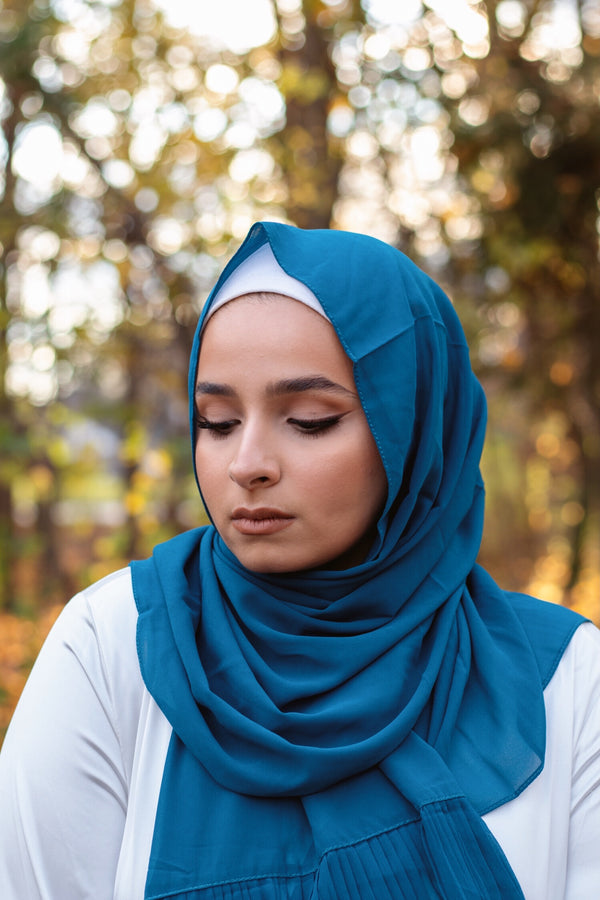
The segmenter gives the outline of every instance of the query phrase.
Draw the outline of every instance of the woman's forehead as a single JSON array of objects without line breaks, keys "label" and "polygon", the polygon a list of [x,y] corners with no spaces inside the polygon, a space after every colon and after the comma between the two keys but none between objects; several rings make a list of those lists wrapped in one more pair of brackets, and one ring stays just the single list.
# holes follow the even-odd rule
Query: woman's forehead
[{"label": "woman's forehead", "polygon": [[348,392],[357,396],[352,363],[346,354],[331,324],[316,312],[291,298],[271,294],[266,297],[251,295],[241,297],[222,307],[208,323],[201,345],[196,376],[196,385],[206,381],[234,385],[242,391],[251,384],[254,389],[273,394],[272,385],[295,384],[296,393],[300,392],[300,385],[307,384],[302,390],[324,390],[323,385],[339,384]]},{"label": "woman's forehead", "polygon": [[263,344],[273,344],[273,349],[291,349],[309,356],[315,342],[321,347],[327,346],[333,351],[346,355],[330,321],[300,301],[285,295],[268,292],[256,292],[237,297],[220,307],[207,322],[200,345],[200,358],[206,345],[228,345],[235,341],[240,346],[246,344],[257,347]]}]

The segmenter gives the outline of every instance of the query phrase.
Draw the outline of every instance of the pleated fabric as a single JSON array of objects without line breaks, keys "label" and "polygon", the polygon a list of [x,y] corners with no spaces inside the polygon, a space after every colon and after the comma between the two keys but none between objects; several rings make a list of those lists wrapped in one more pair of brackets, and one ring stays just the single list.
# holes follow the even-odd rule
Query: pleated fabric
[{"label": "pleated fabric", "polygon": [[[270,222],[255,226],[215,287],[215,293],[248,255],[267,242],[281,268],[313,291],[352,361],[357,389],[386,471],[389,492],[366,562],[344,572],[314,571],[281,576],[257,575],[244,569],[211,526],[184,534],[156,548],[150,560],[131,564],[138,613],[138,653],[144,682],[174,728],[160,795],[146,890],[147,899],[224,900],[447,898],[519,898],[523,896],[505,857],[480,815],[516,797],[543,768],[545,745],[543,691],[580,619],[564,609],[503,592],[477,564],[485,497],[478,467],[485,428],[485,400],[471,369],[464,335],[451,304],[439,288],[398,251],[369,237],[341,232],[305,231]],[[193,397],[202,324],[201,318],[192,354],[189,394]]]}]

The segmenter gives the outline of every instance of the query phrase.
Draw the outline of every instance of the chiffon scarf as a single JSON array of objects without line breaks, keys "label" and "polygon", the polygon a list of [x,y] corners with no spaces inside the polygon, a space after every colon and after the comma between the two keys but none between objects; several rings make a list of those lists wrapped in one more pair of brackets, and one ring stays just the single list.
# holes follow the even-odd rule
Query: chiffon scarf
[{"label": "chiffon scarf", "polygon": [[[342,572],[321,570],[273,576],[248,572],[226,547],[213,526],[194,530],[157,547],[149,560],[131,564],[138,613],[137,651],[144,682],[173,728],[158,805],[145,897],[185,900],[396,900],[400,898],[522,898],[522,892],[502,851],[480,816],[517,796],[543,768],[545,745],[544,689],[580,619],[567,610],[504,591],[475,563],[481,539],[484,497],[479,465],[486,419],[484,395],[471,369],[465,338],[452,306],[440,288],[398,251],[370,237],[345,232],[301,230],[281,224],[258,223],[227,266],[213,294],[249,255],[268,241],[279,266],[315,293],[353,364],[357,389],[385,468],[389,491],[370,553],[362,564]],[[192,405],[202,318],[191,354],[190,393]]]}]

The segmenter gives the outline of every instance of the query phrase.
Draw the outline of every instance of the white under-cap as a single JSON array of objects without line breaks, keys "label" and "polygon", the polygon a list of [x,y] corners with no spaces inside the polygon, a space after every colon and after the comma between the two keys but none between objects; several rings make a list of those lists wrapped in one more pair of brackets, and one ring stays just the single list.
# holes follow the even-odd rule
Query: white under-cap
[{"label": "white under-cap", "polygon": [[203,328],[216,310],[232,300],[249,293],[264,292],[281,294],[303,303],[330,321],[322,306],[312,291],[304,284],[286,273],[278,263],[269,244],[265,243],[242,262],[220,288],[212,299],[204,321]]}]

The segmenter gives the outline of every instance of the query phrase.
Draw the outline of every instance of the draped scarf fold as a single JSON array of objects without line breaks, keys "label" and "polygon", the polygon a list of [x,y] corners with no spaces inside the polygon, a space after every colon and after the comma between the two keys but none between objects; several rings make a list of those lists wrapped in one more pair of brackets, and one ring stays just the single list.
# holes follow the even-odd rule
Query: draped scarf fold
[{"label": "draped scarf fold", "polygon": [[[389,489],[374,543],[365,563],[343,572],[315,571],[273,576],[248,572],[230,552],[212,526],[189,532],[155,548],[152,559],[131,564],[138,613],[138,653],[144,682],[173,727],[159,803],[146,890],[147,900],[280,900],[523,897],[511,868],[480,815],[516,797],[543,768],[545,741],[543,691],[580,619],[566,610],[503,592],[475,562],[481,538],[484,498],[479,462],[485,427],[485,400],[470,367],[465,339],[451,304],[440,289],[399,252],[372,238],[341,232],[303,231],[266,222],[255,226],[215,287],[215,292],[248,255],[268,241],[281,268],[314,291],[353,364],[358,392],[385,468]],[[191,355],[190,393],[193,397],[202,318]]]}]

